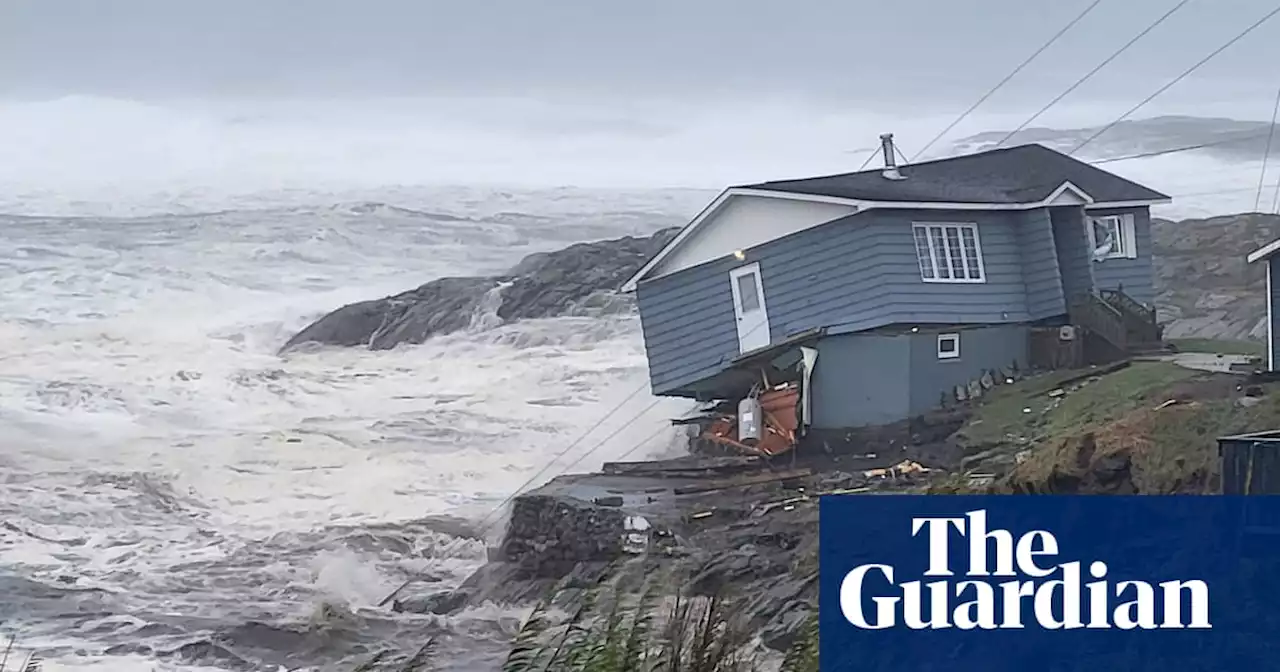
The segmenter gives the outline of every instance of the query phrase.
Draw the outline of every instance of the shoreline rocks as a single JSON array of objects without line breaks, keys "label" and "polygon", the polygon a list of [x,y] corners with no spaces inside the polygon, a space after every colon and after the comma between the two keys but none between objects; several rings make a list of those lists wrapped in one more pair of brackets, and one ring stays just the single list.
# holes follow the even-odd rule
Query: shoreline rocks
[{"label": "shoreline rocks", "polygon": [[615,295],[616,289],[674,236],[678,229],[669,227],[647,237],[626,237],[574,245],[557,251],[537,253],[525,257],[505,275],[486,277],[450,277],[433,280],[414,289],[388,297],[349,304],[332,311],[294,335],[279,351],[283,353],[308,344],[387,350],[402,344],[419,344],[432,336],[477,327],[485,327],[522,319],[552,317],[583,312],[599,314],[631,310],[631,298]]}]

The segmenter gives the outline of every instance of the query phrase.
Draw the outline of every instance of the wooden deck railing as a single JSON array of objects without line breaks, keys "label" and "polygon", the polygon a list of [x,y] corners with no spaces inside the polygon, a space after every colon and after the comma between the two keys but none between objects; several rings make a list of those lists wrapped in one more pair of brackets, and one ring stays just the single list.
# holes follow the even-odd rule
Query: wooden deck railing
[{"label": "wooden deck railing", "polygon": [[1100,290],[1098,294],[1104,302],[1116,309],[1122,319],[1130,341],[1134,342],[1151,343],[1159,342],[1162,338],[1162,330],[1158,324],[1155,310],[1144,305],[1125,293],[1121,288],[1114,290]]},{"label": "wooden deck railing", "polygon": [[1069,308],[1069,318],[1072,323],[1083,328],[1105,340],[1120,352],[1127,352],[1129,344],[1128,331],[1124,316],[1119,309],[1112,305],[1096,292],[1083,292],[1074,297]]}]

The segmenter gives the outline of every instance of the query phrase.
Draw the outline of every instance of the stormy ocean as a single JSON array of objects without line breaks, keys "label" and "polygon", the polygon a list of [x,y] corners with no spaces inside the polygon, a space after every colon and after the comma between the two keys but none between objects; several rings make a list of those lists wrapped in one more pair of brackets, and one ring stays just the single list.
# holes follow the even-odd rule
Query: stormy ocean
[{"label": "stormy ocean", "polygon": [[[635,316],[568,317],[507,324],[479,310],[467,330],[389,352],[331,349],[276,355],[279,345],[309,321],[345,303],[396,293],[440,276],[500,273],[528,253],[682,224],[729,183],[857,169],[887,130],[909,151],[947,120],[805,115],[785,108],[723,119],[691,112],[518,108],[516,101],[431,103],[431,113],[396,102],[363,106],[144,104],[117,99],[73,97],[0,105],[0,477],[0,623],[45,659],[45,670],[264,669],[324,668],[381,639],[438,635],[445,669],[492,669],[523,614],[493,606],[448,617],[391,615],[373,606],[410,575],[449,588],[485,560],[485,544],[502,532],[494,509],[533,477],[535,485],[564,470],[586,470],[624,454],[637,458],[679,451],[677,434],[660,429],[687,405],[649,397],[639,322]],[[1259,164],[1190,152],[1113,163],[1107,168],[1167,189],[1178,200],[1160,216],[1195,216],[1253,209]],[[548,462],[624,401],[626,405],[555,464]],[[1107,141],[1093,148],[1101,156],[1134,151]],[[600,440],[647,408],[644,416],[610,440]],[[506,105],[501,121],[484,112]]]}]

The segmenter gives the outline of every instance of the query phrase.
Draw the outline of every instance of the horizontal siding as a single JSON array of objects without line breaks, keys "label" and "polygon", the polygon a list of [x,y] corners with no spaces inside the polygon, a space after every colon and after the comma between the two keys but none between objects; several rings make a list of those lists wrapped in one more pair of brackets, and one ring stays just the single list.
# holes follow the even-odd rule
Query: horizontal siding
[{"label": "horizontal siding", "polygon": [[637,288],[637,298],[649,367],[651,387],[655,394],[669,393],[678,387],[718,372],[723,362],[738,354],[738,341],[728,272],[738,265],[731,258],[694,267],[681,272],[641,283]]},{"label": "horizontal siding", "polygon": [[[653,391],[658,394],[681,393],[681,388],[715,373],[739,354],[729,275],[732,269],[758,261],[773,343],[816,327],[839,327],[847,332],[898,323],[1000,324],[1026,322],[1058,308],[1062,290],[1053,280],[1053,243],[1044,217],[1029,220],[1022,212],[959,212],[874,210],[843,218],[745,250],[741,261],[731,256],[640,283],[637,290]],[[986,279],[983,283],[925,283],[920,276],[912,230],[913,222],[977,223]],[[1035,317],[1028,311],[1028,305],[1036,305]]]},{"label": "horizontal siding", "polygon": [[1091,251],[1085,227],[1083,209],[1075,207],[1050,208],[1054,239],[1064,293],[1068,301],[1074,296],[1090,291],[1094,286]]},{"label": "horizontal siding", "polygon": [[1021,213],[1022,220],[1016,230],[1019,245],[1022,251],[1022,269],[1027,299],[1027,311],[1030,318],[1037,320],[1066,313],[1066,306],[1049,209],[1041,208]]},{"label": "horizontal siding", "polygon": [[1149,305],[1154,304],[1155,297],[1152,252],[1151,227],[1149,209],[1145,207],[1124,209],[1090,210],[1089,214],[1094,216],[1124,214],[1131,214],[1134,218],[1136,245],[1136,258],[1107,259],[1094,264],[1093,274],[1096,287],[1100,289],[1121,289],[1132,298]]},{"label": "horizontal siding", "polygon": [[[965,213],[940,216],[938,212],[923,212],[878,210],[842,219],[809,231],[775,241],[748,252],[746,262],[759,261],[774,340],[818,326],[860,324],[875,326],[900,321],[973,323],[1027,320],[1021,257],[1015,230],[1015,217],[1005,213]],[[911,223],[928,221],[977,222],[987,282],[955,284],[923,282],[919,274]]]}]

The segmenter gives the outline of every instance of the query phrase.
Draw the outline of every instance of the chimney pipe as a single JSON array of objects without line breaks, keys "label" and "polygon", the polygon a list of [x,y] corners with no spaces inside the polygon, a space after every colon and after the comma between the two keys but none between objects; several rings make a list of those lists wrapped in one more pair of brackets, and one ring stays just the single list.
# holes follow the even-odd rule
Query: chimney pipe
[{"label": "chimney pipe", "polygon": [[901,180],[906,178],[898,171],[896,160],[896,151],[894,146],[892,133],[880,134],[884,163],[884,168],[882,171],[882,176],[887,179],[894,180]]}]

